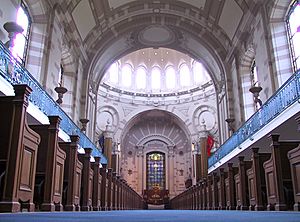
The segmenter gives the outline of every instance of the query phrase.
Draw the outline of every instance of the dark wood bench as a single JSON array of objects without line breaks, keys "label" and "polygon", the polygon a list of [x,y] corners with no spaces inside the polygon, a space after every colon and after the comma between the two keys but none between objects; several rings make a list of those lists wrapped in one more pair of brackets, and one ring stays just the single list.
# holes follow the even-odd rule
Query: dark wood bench
[{"label": "dark wood bench", "polygon": [[102,179],[100,173],[100,157],[94,157],[95,161],[92,165],[94,175],[93,182],[93,188],[92,203],[93,211],[97,211],[101,210],[101,183]]},{"label": "dark wood bench", "polygon": [[[101,180],[102,178],[101,185],[101,211],[106,211],[107,209],[107,171],[106,173],[107,169],[106,167],[108,166],[106,164],[102,164],[102,168],[100,168]],[[121,201],[120,204],[121,206]]]},{"label": "dark wood bench", "polygon": [[233,167],[233,163],[228,163],[227,166],[228,167],[227,172],[227,176],[225,179],[226,200],[226,209],[228,210],[232,210],[236,209],[236,193],[235,188],[234,175],[237,173],[238,169],[237,167]]},{"label": "dark wood bench", "polygon": [[298,147],[288,152],[288,157],[290,162],[291,172],[293,187],[294,201],[294,205],[293,207],[295,211],[300,211],[300,182],[299,184],[300,178],[300,146],[298,146]]},{"label": "dark wood bench", "polygon": [[263,164],[265,172],[265,176],[267,188],[267,197],[268,201],[267,210],[287,210],[293,208],[294,198],[292,184],[291,172],[290,167],[290,163],[286,154],[291,150],[299,146],[299,141],[279,141],[279,134],[272,134],[268,137],[271,139],[271,143],[270,147],[271,151],[271,155],[270,159]]},{"label": "dark wood bench", "polygon": [[247,210],[249,209],[249,205],[248,186],[248,182],[246,172],[249,168],[250,169],[252,164],[251,161],[246,161],[244,160],[244,156],[239,156],[238,159],[238,171],[234,177],[236,194],[236,209],[239,210]]},{"label": "dark wood bench", "polygon": [[212,210],[212,190],[211,188],[212,184],[212,180],[211,175],[209,175],[207,176],[206,187],[206,210]]},{"label": "dark wood bench", "polygon": [[[295,211],[300,211],[300,144],[298,147],[288,152],[288,157],[290,164],[291,174],[293,186],[294,201],[294,205],[293,207]],[[300,117],[299,115],[296,119],[296,120],[298,124],[298,130],[300,133]]]},{"label": "dark wood bench", "polygon": [[264,172],[263,163],[270,158],[271,153],[257,153],[259,152],[259,148],[252,148],[252,154],[251,156],[252,166],[251,168],[247,170],[248,183],[249,191],[249,209],[258,211],[259,210],[265,210],[267,206],[267,197],[266,184]]},{"label": "dark wood bench", "polygon": [[80,192],[81,184],[82,170],[83,166],[81,162],[79,161],[78,156],[78,150],[79,136],[75,135],[70,135],[70,142],[59,142],[59,146],[64,150],[66,154],[66,158],[64,168],[64,172],[63,195],[63,205],[65,211],[80,211]]},{"label": "dark wood bench", "polygon": [[40,140],[40,136],[32,130],[29,127],[27,123],[26,112],[29,103],[28,98],[32,91],[27,85],[14,85],[15,96],[6,96],[0,97],[0,123],[0,142],[1,146],[0,159],[0,176],[1,180],[0,189],[0,212],[18,212],[22,210],[34,211],[35,207],[33,201],[35,178],[36,166],[38,147]]},{"label": "dark wood bench", "polygon": [[36,178],[34,198],[34,202],[37,210],[46,211],[63,211],[62,198],[63,188],[64,168],[64,164],[66,157],[66,153],[59,147],[58,142],[58,136],[59,126],[61,119],[57,116],[48,116],[50,124],[44,125],[29,125],[33,130],[40,135],[41,139],[38,150],[38,157],[36,171]]},{"label": "dark wood bench", "polygon": [[207,202],[206,187],[206,179],[204,178],[200,181],[201,183],[201,191],[202,201],[202,205],[201,209],[204,210],[206,210]]},{"label": "dark wood bench", "polygon": [[224,168],[220,168],[219,171],[219,181],[217,183],[218,192],[219,208],[221,210],[225,210],[226,208],[226,200],[225,181],[225,177],[227,177],[227,172],[224,171]]},{"label": "dark wood bench", "polygon": [[92,197],[93,189],[92,191],[93,185],[93,170],[91,166],[90,157],[91,159],[92,148],[84,148],[85,152],[84,154],[79,154],[79,159],[83,165],[82,175],[81,180],[81,189],[80,202],[81,210],[84,211],[91,211],[92,209]]},{"label": "dark wood bench", "polygon": [[212,209],[214,210],[218,210],[219,208],[218,186],[217,185],[219,178],[216,172],[213,172],[212,175],[212,184],[211,188],[212,196]]},{"label": "dark wood bench", "polygon": [[112,186],[113,188],[112,183],[112,168],[108,168],[107,173],[107,209],[109,212],[112,208]]}]

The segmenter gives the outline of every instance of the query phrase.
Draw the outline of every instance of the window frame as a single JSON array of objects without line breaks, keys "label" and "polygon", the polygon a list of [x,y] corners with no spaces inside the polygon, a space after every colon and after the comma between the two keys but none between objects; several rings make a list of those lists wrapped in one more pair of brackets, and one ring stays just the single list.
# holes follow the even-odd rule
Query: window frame
[{"label": "window frame", "polygon": [[[19,57],[16,59],[19,60],[25,67],[25,65],[27,61],[29,45],[30,37],[31,33],[32,21],[31,15],[30,15],[28,7],[24,1],[22,0],[21,0],[20,5],[20,9],[21,7],[27,17],[28,21],[28,25],[27,30],[23,30],[27,32],[25,33],[27,34],[19,33],[24,36],[25,40],[24,49],[22,57],[23,58]],[[19,8],[18,9],[19,11]]]},{"label": "window frame", "polygon": [[300,0],[295,0],[290,6],[287,12],[285,21],[287,29],[288,39],[289,48],[291,57],[291,60],[294,73],[295,72],[300,69],[300,67],[297,67],[297,60],[299,60],[300,62],[300,56],[299,56],[296,58],[293,40],[293,36],[294,37],[291,32],[290,23],[290,17],[293,12],[294,11],[296,7],[300,7],[296,5],[298,4],[300,5]]}]

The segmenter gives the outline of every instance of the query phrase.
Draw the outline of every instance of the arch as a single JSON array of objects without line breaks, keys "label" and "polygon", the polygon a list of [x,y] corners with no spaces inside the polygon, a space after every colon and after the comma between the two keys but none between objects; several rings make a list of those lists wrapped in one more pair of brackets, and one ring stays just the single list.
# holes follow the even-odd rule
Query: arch
[{"label": "arch", "polygon": [[[137,113],[131,117],[128,121],[124,123],[123,130],[120,136],[120,138],[121,142],[133,126],[137,123],[142,119],[143,115],[148,114],[151,112],[160,112],[164,114],[169,118],[170,122],[173,122],[180,127],[185,134],[185,136],[189,139],[191,134],[185,123],[180,117],[173,113],[168,111],[157,109],[152,109],[148,110],[145,110]],[[114,138],[117,139],[119,138]]]},{"label": "arch", "polygon": [[138,140],[137,146],[142,146],[148,142],[155,140],[158,140],[164,142],[167,146],[171,146],[175,147],[175,143],[169,138],[164,135],[158,134],[151,134],[153,135],[148,135],[144,137],[139,141]]},{"label": "arch", "polygon": [[[169,24],[167,23],[163,25],[169,28],[176,36],[175,41],[168,45],[163,45],[163,47],[173,49],[185,53],[198,60],[202,59],[218,91],[223,88],[226,70],[226,65],[223,64],[227,52],[226,47],[229,40],[220,28],[220,35],[216,36],[208,29],[201,29],[205,27],[199,24],[195,25],[194,30],[188,29],[183,25],[175,27],[173,23]],[[92,82],[96,82],[98,85],[108,66],[114,61],[129,53],[140,49],[149,47],[138,41],[137,35],[151,24],[151,18],[152,14],[138,14],[134,16],[129,13],[130,21],[126,23],[126,28],[123,28],[111,39],[112,34],[110,30],[106,32],[99,38],[94,41],[90,39],[91,49],[99,48],[99,51],[95,51],[91,52],[92,60],[89,65],[88,77]],[[182,15],[172,15],[172,19],[180,19]],[[165,17],[171,16],[170,14],[160,14],[160,16]],[[93,31],[94,32],[100,31],[99,27],[95,27]],[[115,23],[115,28],[119,27],[119,23]],[[88,36],[87,38],[92,38],[92,36]]]}]

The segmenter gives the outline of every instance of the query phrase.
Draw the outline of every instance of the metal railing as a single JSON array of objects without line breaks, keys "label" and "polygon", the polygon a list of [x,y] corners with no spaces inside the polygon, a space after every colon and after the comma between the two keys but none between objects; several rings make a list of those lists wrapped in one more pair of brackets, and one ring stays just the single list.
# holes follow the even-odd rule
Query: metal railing
[{"label": "metal railing", "polygon": [[245,141],[252,136],[276,117],[290,106],[296,102],[300,100],[300,69],[295,74],[288,79],[257,111],[221,146],[217,149],[215,153],[208,159],[208,167],[212,166],[239,146]]},{"label": "metal railing", "polygon": [[108,161],[106,159],[96,146],[80,129],[72,120],[62,109],[54,100],[43,88],[39,83],[11,54],[9,50],[5,47],[0,40],[0,73],[9,83],[13,85],[18,84],[26,84],[33,90],[29,97],[29,101],[36,106],[47,116],[53,115],[60,116],[61,120],[60,127],[66,134],[71,135],[79,135],[80,139],[78,144],[83,148],[93,148],[92,155],[101,157],[101,163],[105,163]]}]

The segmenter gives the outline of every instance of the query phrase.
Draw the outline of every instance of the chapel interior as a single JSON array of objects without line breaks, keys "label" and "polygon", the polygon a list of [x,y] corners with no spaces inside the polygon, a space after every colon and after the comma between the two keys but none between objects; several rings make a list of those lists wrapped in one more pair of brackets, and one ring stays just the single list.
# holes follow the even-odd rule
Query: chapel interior
[{"label": "chapel interior", "polygon": [[300,211],[300,0],[43,0],[2,0],[0,4],[0,189],[0,212],[111,211],[146,209],[260,211]]}]

